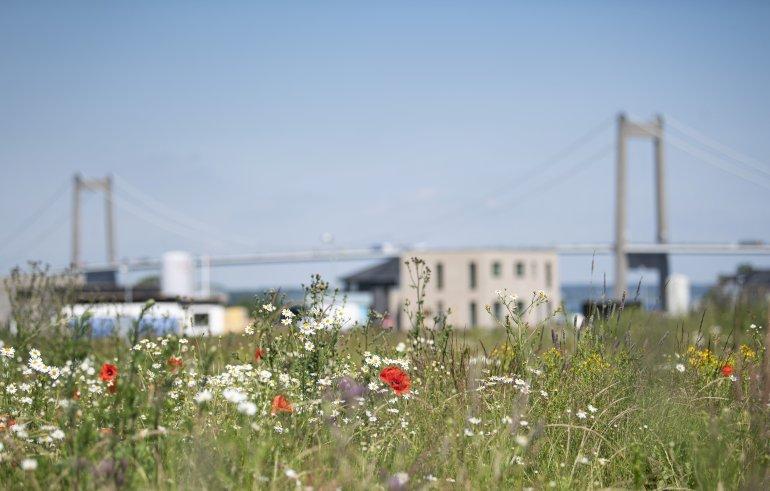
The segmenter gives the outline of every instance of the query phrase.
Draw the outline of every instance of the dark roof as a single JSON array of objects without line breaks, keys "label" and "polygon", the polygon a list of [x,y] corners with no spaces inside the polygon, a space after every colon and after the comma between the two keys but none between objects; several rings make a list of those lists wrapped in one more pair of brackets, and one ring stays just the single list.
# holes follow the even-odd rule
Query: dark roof
[{"label": "dark roof", "polygon": [[247,303],[255,303],[266,296],[270,296],[274,292],[285,301],[293,304],[302,303],[305,297],[305,290],[301,288],[272,288],[266,287],[264,288],[252,289],[232,290],[228,291],[228,300],[230,304]]},{"label": "dark roof", "polygon": [[121,303],[130,298],[132,302],[145,302],[149,300],[153,300],[161,302],[206,303],[223,303],[226,299],[221,296],[213,296],[209,298],[181,298],[177,296],[171,296],[162,294],[159,288],[155,288],[129,287],[127,292],[126,288],[115,285],[111,286],[91,285],[86,285],[75,291],[73,300],[77,303]]},{"label": "dark roof", "polygon": [[400,266],[400,258],[391,258],[381,263],[368,268],[364,269],[342,278],[346,285],[376,285],[393,286],[399,284]]}]

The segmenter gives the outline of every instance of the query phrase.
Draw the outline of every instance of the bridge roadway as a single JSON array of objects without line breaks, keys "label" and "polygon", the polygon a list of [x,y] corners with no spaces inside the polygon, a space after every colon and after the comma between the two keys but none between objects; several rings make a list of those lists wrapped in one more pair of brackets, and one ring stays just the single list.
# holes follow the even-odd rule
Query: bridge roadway
[{"label": "bridge roadway", "polygon": [[[325,249],[285,252],[267,252],[231,255],[209,256],[199,256],[197,260],[199,266],[217,267],[268,264],[282,264],[333,261],[352,261],[381,259],[397,257],[406,252],[418,254],[419,248],[372,247],[368,248]],[[627,254],[711,255],[741,256],[746,255],[770,255],[770,244],[758,243],[670,243],[666,244],[650,243],[633,243],[626,246]],[[527,246],[513,249],[553,251],[560,255],[614,255],[614,245],[603,243],[577,243],[551,246]],[[119,266],[125,271],[146,271],[159,270],[161,266],[161,258],[137,258],[120,261]],[[109,269],[109,264],[83,266],[85,270]]]}]

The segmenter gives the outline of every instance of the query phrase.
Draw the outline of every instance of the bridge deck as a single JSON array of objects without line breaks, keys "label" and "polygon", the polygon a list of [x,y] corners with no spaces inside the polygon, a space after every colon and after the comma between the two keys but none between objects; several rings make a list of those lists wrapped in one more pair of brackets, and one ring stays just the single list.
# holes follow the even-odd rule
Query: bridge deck
[{"label": "bridge deck", "polygon": [[[267,252],[247,254],[200,257],[199,262],[204,260],[212,267],[265,264],[280,264],[333,261],[352,261],[382,259],[396,257],[408,249],[357,248],[359,249],[316,250],[285,252]],[[710,255],[770,255],[770,244],[717,243],[703,243],[699,244],[681,243],[658,244],[654,243],[637,243],[627,245],[626,252],[630,254]],[[593,243],[583,244],[564,244],[552,246],[526,247],[527,250],[555,251],[558,255],[603,255],[614,254],[613,244]],[[161,259],[151,258],[125,260],[120,264],[129,271],[158,270],[161,266]],[[106,269],[110,265],[89,265],[84,269]]]}]

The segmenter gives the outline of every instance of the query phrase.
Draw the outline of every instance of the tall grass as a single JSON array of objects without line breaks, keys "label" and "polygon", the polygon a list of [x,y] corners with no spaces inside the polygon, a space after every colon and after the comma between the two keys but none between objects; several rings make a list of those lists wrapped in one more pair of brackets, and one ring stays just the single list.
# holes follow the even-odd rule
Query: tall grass
[{"label": "tall grass", "polygon": [[[330,303],[330,286],[316,277],[308,288],[305,305],[295,314],[285,309],[278,294],[255,302],[253,323],[243,335],[214,338],[147,337],[137,319],[129,338],[90,340],[88,318],[61,320],[52,290],[28,297],[51,299],[14,312],[14,331],[6,330],[0,365],[0,480],[6,488],[57,488],[292,489],[299,486],[321,489],[538,489],[645,488],[690,489],[768,488],[768,402],[769,372],[764,328],[753,313],[731,326],[729,313],[707,310],[699,315],[673,320],[656,314],[618,311],[577,328],[552,319],[530,326],[527,311],[548,300],[536,291],[518,311],[518,300],[506,292],[498,292],[505,311],[495,331],[454,330],[450,316],[427,317],[421,300],[431,272],[417,258],[410,263],[415,292],[406,317],[411,325],[405,333],[382,329],[375,314],[366,325],[343,332],[341,313]],[[385,367],[396,367],[410,378],[409,391],[399,395],[380,376]],[[106,362],[118,368],[117,379],[104,381],[99,373]]]}]

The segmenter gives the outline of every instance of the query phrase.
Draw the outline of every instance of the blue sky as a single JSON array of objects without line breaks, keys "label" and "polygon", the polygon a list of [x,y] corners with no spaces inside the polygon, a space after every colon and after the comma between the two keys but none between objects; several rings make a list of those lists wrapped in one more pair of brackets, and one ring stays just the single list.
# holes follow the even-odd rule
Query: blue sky
[{"label": "blue sky", "polygon": [[[213,234],[180,234],[147,222],[146,211],[136,216],[136,198],[123,189],[117,216],[119,257],[157,256],[169,248],[216,254],[321,246],[320,235],[330,232],[338,245],[362,245],[385,241],[448,246],[543,245],[568,242],[608,242],[612,240],[614,131],[609,121],[620,109],[641,120],[660,113],[767,165],[770,161],[770,61],[770,7],[762,2],[390,2],[378,6],[341,2],[130,2],[3,2],[0,8],[0,226],[0,270],[32,257],[63,266],[69,259],[69,189],[34,223],[17,235],[21,221],[67,184],[76,170],[94,178],[109,173],[180,213],[217,228]],[[770,240],[769,189],[725,174],[671,145],[667,146],[671,241]],[[654,239],[651,145],[637,141],[630,146],[630,238],[636,242]],[[217,270],[213,279],[230,286],[295,285],[316,271],[335,277],[357,265],[333,264]],[[101,198],[92,195],[84,205],[86,261],[104,261]],[[674,269],[702,282],[733,269],[739,258],[675,258]],[[593,140],[545,173],[541,164],[603,121],[607,122]],[[564,281],[590,280],[590,257],[562,260]],[[611,273],[610,261],[601,260],[593,279]],[[753,263],[770,267],[770,259],[752,258]]]}]

